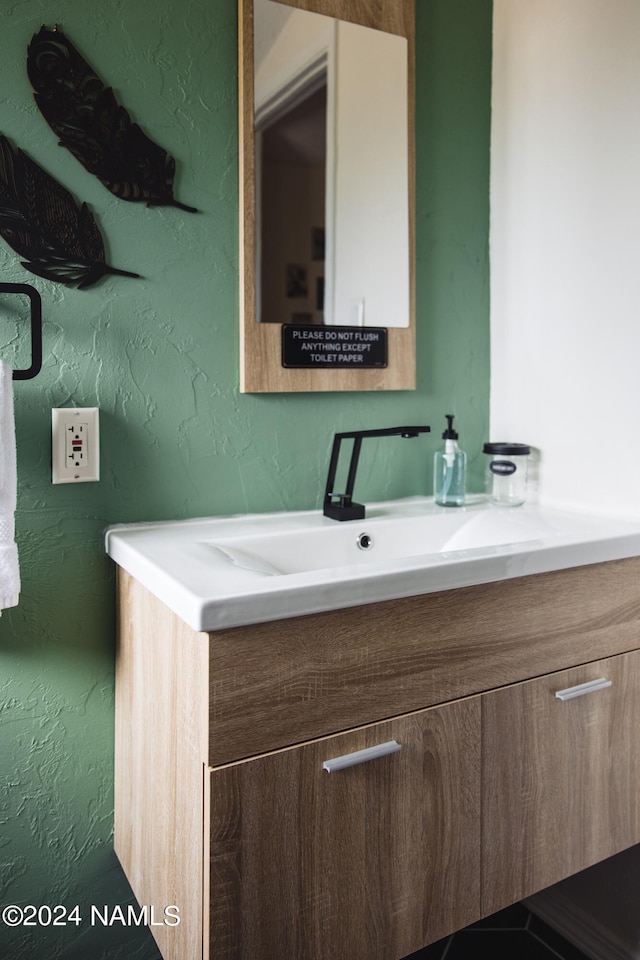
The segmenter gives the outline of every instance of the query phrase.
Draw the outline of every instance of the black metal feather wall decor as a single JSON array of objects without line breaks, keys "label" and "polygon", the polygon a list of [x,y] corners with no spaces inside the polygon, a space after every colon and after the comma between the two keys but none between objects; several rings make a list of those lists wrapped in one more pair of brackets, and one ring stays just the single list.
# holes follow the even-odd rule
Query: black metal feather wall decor
[{"label": "black metal feather wall decor", "polygon": [[176,162],[166,151],[146,136],[137,124],[132,122],[128,113],[117,101],[111,88],[107,87],[59,28],[49,29],[43,26],[28,47],[27,72],[35,93],[35,100],[45,119],[59,138],[60,145],[66,147],[87,170],[95,175],[115,196],[128,201],[146,202],[147,206],[170,205],[189,212],[197,212],[195,208],[180,203],[172,196]]},{"label": "black metal feather wall decor", "polygon": [[0,133],[0,235],[24,260],[21,265],[31,272],[46,279],[81,288],[90,286],[109,273],[133,278],[140,275],[106,265],[103,239],[92,213],[85,203],[78,205],[72,195],[58,182],[22,151],[13,147],[7,138]]}]

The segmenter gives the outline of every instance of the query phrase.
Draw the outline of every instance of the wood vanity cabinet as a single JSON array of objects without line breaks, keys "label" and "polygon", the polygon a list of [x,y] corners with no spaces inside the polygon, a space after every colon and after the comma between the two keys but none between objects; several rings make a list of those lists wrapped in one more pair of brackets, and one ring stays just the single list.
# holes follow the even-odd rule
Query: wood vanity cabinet
[{"label": "wood vanity cabinet", "polygon": [[[165,960],[275,960],[397,960],[452,931],[640,841],[638,709],[640,686],[640,559],[634,558],[277,622],[205,633],[193,631],[121,569],[116,684],[115,846],[140,904],[179,907],[181,924],[151,927]],[[401,750],[329,773],[323,762],[395,740]],[[555,693],[603,678],[612,685],[563,701]]]},{"label": "wood vanity cabinet", "polygon": [[[488,914],[550,885],[640,841],[640,652],[636,651],[495,691],[482,697],[483,773],[483,914]],[[602,678],[612,686],[592,689],[564,701],[556,696],[557,691],[583,689],[585,684]]]},{"label": "wood vanity cabinet", "polygon": [[[480,698],[471,698],[214,771],[209,774],[211,877],[211,900],[210,957],[293,957],[303,960],[380,960],[403,957],[426,942],[435,940],[477,917],[479,906],[480,822]],[[329,774],[322,762],[395,739],[402,751]]]}]

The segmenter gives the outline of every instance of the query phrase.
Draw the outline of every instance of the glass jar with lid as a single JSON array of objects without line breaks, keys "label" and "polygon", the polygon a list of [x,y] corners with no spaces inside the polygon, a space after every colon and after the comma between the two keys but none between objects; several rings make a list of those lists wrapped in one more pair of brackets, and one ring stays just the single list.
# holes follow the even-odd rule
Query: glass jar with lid
[{"label": "glass jar with lid", "polygon": [[525,502],[527,487],[528,459],[530,452],[530,446],[522,443],[504,442],[489,442],[484,444],[483,452],[489,456],[485,473],[486,491],[490,501],[501,506],[516,506]]}]

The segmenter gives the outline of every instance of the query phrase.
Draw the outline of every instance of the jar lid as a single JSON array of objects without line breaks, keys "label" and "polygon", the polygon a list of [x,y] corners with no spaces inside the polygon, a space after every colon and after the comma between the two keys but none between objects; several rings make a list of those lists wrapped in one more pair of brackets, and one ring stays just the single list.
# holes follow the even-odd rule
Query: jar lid
[{"label": "jar lid", "polygon": [[521,443],[499,442],[488,442],[484,444],[483,452],[489,454],[509,455],[513,456],[520,455],[529,455],[531,451],[529,445]]}]

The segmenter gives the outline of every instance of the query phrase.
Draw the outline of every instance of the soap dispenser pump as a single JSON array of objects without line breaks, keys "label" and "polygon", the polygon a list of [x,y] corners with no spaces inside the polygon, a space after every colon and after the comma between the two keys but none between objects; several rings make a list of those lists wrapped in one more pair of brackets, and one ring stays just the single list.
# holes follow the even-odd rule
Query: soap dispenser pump
[{"label": "soap dispenser pump", "polygon": [[436,451],[434,462],[434,491],[436,503],[443,506],[462,506],[465,500],[466,478],[466,453],[458,447],[458,434],[453,428],[454,415],[447,414],[446,419],[448,425],[441,437],[445,440],[444,450]]}]

